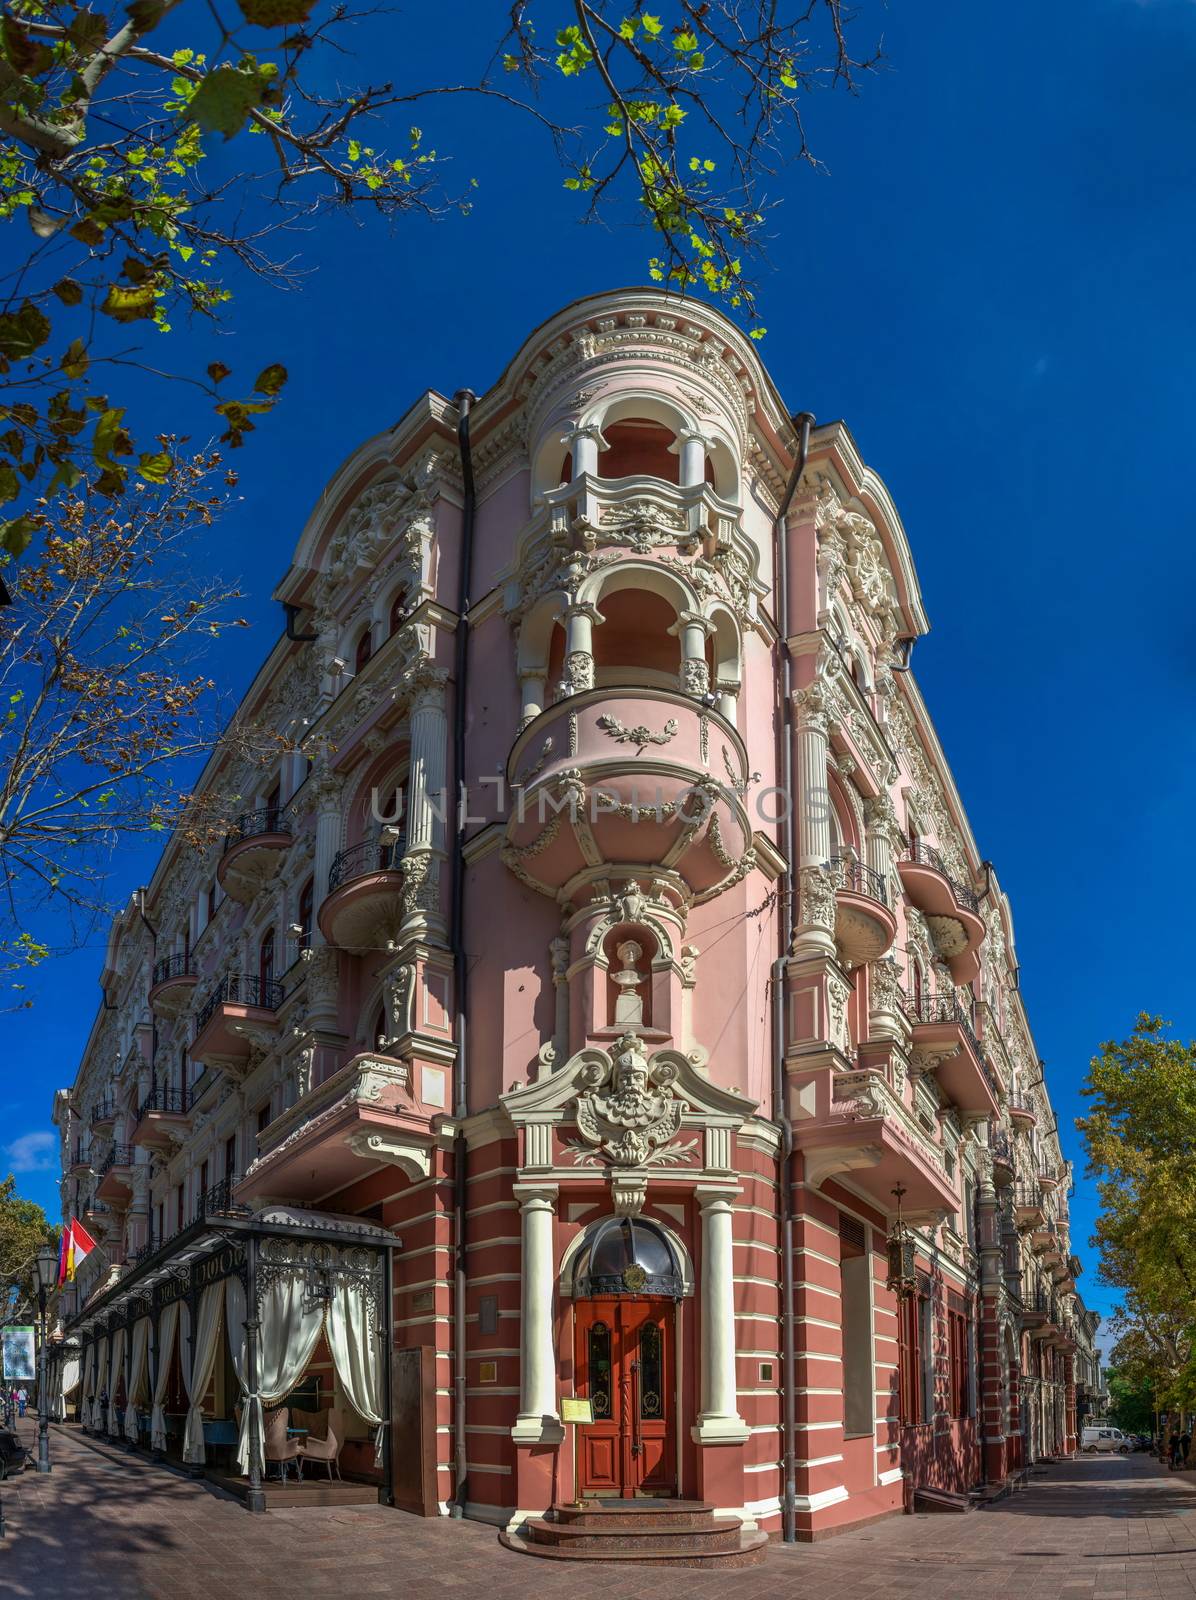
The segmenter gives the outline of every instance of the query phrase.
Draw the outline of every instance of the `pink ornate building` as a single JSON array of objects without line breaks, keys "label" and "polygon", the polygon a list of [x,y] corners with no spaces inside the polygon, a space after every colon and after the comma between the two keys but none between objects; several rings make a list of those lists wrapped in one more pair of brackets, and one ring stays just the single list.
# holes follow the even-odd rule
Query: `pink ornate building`
[{"label": "pink ornate building", "polygon": [[[391,1238],[379,1344],[419,1352],[417,1392],[388,1398],[392,1440],[374,1468],[364,1412],[341,1461],[403,1502],[488,1519],[510,1530],[572,1495],[701,1498],[769,1533],[811,1538],[938,1496],[1000,1485],[1034,1456],[1075,1449],[1076,1273],[1066,1222],[1070,1180],[1019,992],[1009,904],[976,843],[909,663],[927,622],[904,526],[845,426],[791,418],[751,342],[710,307],[631,289],[571,304],[531,334],[484,396],[428,394],[340,466],[308,522],[278,593],[289,621],[242,707],[295,747],[275,768],[239,771],[218,751],[203,784],[241,797],[242,819],[211,860],[176,841],[112,930],[95,1030],[74,1087],[58,1095],[65,1201],[106,1243],[63,1321],[84,1362],[76,1403],[96,1407],[87,1355],[129,1330],[107,1387],[135,1412],[154,1388],[164,1276],[180,1252],[208,1249],[224,1219],[278,1218],[315,1240],[356,1218],[367,1241]],[[231,1353],[193,1407],[218,1420],[251,1388]],[[325,1404],[346,1401],[339,1366],[322,1344],[310,1356]],[[149,1319],[144,1379],[133,1371],[134,1317]],[[589,1400],[593,1421],[569,1423],[575,1398]]]}]

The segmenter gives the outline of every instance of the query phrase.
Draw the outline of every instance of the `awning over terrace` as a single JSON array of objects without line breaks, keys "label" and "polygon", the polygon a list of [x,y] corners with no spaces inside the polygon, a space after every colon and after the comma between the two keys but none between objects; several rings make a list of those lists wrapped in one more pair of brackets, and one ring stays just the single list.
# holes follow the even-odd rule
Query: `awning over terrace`
[{"label": "awning over terrace", "polygon": [[264,1409],[284,1402],[303,1374],[322,1333],[326,1341],[341,1398],[374,1431],[375,1463],[390,1478],[386,1433],[391,1335],[390,1252],[400,1243],[388,1230],[354,1217],[271,1203],[256,1211],[226,1201],[135,1264],[123,1278],[88,1304],[65,1332],[81,1349],[83,1425],[115,1432],[118,1390],[124,1395],[124,1434],[134,1443],[147,1410],[153,1448],[166,1448],[166,1420],[162,1409],[173,1361],[181,1375],[187,1400],[182,1459],[201,1468],[206,1458],[203,1406],[224,1334],[240,1394],[236,1461],[255,1487],[264,1471]]}]

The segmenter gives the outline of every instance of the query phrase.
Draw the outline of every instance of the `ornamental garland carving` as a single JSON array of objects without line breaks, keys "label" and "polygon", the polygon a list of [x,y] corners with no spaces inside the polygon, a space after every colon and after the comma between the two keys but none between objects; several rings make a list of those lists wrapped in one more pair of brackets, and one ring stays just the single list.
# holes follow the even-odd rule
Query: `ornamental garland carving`
[{"label": "ornamental garland carving", "polygon": [[654,733],[644,725],[627,728],[619,718],[611,714],[604,714],[597,717],[596,724],[603,732],[618,743],[635,743],[641,751],[649,745],[664,746],[677,735],[678,725],[675,719],[669,719],[660,733]]}]

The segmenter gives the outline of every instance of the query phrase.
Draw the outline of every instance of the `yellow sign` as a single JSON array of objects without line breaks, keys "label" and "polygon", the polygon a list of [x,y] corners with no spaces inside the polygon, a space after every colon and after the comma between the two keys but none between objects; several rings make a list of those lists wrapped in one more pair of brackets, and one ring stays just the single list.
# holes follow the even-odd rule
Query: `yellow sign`
[{"label": "yellow sign", "polygon": [[588,1398],[572,1397],[561,1397],[561,1413],[562,1421],[566,1423],[590,1423],[594,1421],[592,1401]]}]

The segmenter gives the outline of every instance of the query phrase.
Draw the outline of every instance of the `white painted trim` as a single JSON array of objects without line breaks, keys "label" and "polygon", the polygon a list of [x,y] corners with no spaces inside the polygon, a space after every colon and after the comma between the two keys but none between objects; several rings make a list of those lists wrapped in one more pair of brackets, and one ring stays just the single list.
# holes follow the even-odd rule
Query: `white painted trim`
[{"label": "white painted trim", "polygon": [[848,1489],[841,1485],[809,1496],[797,1495],[794,1502],[796,1511],[800,1513],[813,1513],[849,1499]]},{"label": "white painted trim", "polygon": [[904,1470],[900,1467],[892,1469],[888,1469],[882,1472],[878,1476],[878,1486],[886,1486],[901,1481],[904,1476]]}]

